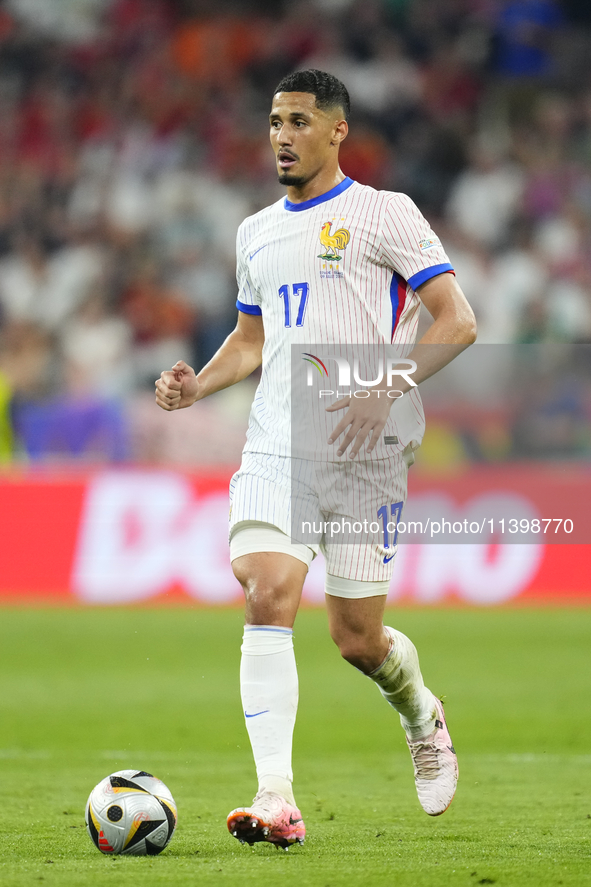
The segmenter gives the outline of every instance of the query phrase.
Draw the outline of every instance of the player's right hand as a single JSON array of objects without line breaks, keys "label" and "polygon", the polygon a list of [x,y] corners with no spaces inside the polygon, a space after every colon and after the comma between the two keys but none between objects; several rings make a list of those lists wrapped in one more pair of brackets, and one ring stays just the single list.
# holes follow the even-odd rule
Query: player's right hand
[{"label": "player's right hand", "polygon": [[194,369],[180,359],[170,371],[164,371],[156,382],[156,403],[163,409],[169,411],[180,409],[190,406],[198,399],[199,385]]}]

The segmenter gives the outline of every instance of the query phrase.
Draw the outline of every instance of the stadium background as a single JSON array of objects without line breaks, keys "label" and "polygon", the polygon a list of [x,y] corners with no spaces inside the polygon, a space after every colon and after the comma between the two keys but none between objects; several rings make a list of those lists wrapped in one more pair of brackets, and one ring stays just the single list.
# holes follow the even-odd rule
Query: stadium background
[{"label": "stadium background", "polygon": [[[153,380],[181,356],[200,367],[235,323],[234,242],[239,221],[280,196],[267,139],[268,101],[277,79],[295,67],[320,66],[346,79],[354,109],[350,136],[342,147],[344,172],[373,186],[410,193],[442,237],[479,322],[479,344],[583,345],[591,341],[591,16],[586,2],[544,0],[321,0],[289,3],[140,0],[6,0],[0,6],[0,408],[1,511],[0,596],[6,601],[45,600],[109,603],[157,599],[224,603],[239,600],[225,548],[225,489],[238,462],[255,379],[174,416],[154,408]],[[411,488],[449,495],[459,516],[473,506],[471,491],[501,490],[510,496],[519,473],[523,507],[541,517],[572,517],[573,495],[581,503],[589,483],[591,388],[588,379],[574,386],[557,374],[524,387],[509,403],[461,391],[448,411],[428,403],[428,435],[411,476]],[[419,602],[584,599],[590,597],[585,547],[540,545],[526,548],[481,546],[466,576],[466,554],[418,546],[393,585],[392,598]],[[321,569],[318,564],[305,589],[309,602],[321,599]],[[36,558],[15,558],[23,538],[33,542]]]}]

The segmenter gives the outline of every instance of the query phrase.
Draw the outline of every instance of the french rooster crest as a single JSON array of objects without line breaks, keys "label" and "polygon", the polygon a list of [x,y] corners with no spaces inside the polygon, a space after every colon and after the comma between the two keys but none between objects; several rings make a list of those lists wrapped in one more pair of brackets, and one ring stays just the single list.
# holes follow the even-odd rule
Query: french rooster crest
[{"label": "french rooster crest", "polygon": [[321,243],[326,251],[317,257],[329,261],[339,261],[343,258],[337,253],[345,249],[350,240],[350,232],[344,228],[337,229],[332,235],[331,230],[332,223],[329,221],[323,224],[321,230],[319,237]]}]

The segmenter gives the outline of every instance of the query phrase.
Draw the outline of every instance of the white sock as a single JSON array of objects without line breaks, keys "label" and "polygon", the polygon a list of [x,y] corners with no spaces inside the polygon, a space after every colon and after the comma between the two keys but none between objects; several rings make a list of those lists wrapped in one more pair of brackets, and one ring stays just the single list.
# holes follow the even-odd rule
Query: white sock
[{"label": "white sock", "polygon": [[292,787],[293,774],[291,762],[293,733],[298,703],[298,679],[293,644],[293,629],[273,626],[246,625],[244,631],[240,672],[241,694],[246,724],[254,756],[259,784],[259,791],[275,791],[295,806]]},{"label": "white sock", "polygon": [[433,694],[425,687],[419,665],[418,655],[414,644],[401,632],[388,628],[393,636],[388,654],[382,664],[373,672],[368,675],[378,686],[383,696],[400,715],[400,722],[411,740],[430,734],[435,728],[436,712],[434,708]]}]

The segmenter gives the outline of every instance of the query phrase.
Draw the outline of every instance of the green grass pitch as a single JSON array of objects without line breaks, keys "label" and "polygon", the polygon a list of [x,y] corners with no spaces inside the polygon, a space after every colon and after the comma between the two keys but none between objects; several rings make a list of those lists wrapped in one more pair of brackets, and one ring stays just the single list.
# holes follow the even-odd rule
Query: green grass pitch
[{"label": "green grass pitch", "polygon": [[[447,699],[446,711],[460,762],[460,782],[455,801],[443,817],[427,818],[416,800],[410,760],[396,716],[367,679],[343,662],[329,640],[323,611],[302,611],[295,628],[300,677],[300,708],[295,740],[296,795],[309,830],[305,846],[283,853],[268,845],[241,847],[225,830],[226,813],[254,795],[254,773],[242,716],[237,681],[242,614],[234,610],[7,610],[0,613],[0,884],[66,887],[212,885],[326,887],[433,887],[591,885],[591,611],[403,610],[387,618],[416,641],[428,686]],[[159,858],[113,858],[99,854],[85,832],[83,814],[88,792],[105,775],[130,766],[157,773],[171,788],[179,807],[179,827],[170,845]]]}]

